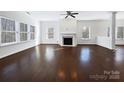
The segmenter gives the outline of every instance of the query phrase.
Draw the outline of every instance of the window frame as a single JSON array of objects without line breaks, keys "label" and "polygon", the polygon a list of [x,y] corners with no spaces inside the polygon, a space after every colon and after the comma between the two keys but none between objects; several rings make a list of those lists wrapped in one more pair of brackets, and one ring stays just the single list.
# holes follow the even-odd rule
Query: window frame
[{"label": "window frame", "polygon": [[[47,39],[51,40],[54,39],[54,33],[55,35],[54,30],[55,30],[54,27],[48,27],[47,32]],[[49,29],[53,29],[53,30],[52,34],[53,38],[49,38],[49,33],[50,35],[49,30]]]},{"label": "window frame", "polygon": [[[28,42],[33,40],[31,40],[30,39],[30,26],[31,24],[27,24],[27,23],[15,20],[15,19],[3,16],[0,16],[0,47],[8,46],[11,45],[23,43]],[[9,31],[2,31],[2,21],[1,23],[2,18],[4,18],[15,22],[15,28],[11,28],[9,29],[13,29],[15,30]],[[2,39],[3,41],[1,34],[2,36],[2,32],[12,32],[13,33],[14,31],[15,35],[14,34],[15,38],[14,37],[15,41],[12,39],[14,42],[12,42],[2,43]],[[27,40],[25,41],[21,41],[20,38],[20,23],[26,24],[27,26],[27,33],[26,31],[27,35]],[[35,39],[34,40],[36,40],[36,26],[34,26],[35,28]],[[26,32],[21,32],[24,33]],[[11,23],[10,24],[11,26]],[[33,26],[34,25],[32,25],[32,26]],[[11,37],[10,36],[10,38],[11,38]]]},{"label": "window frame", "polygon": [[[91,38],[91,27],[89,26],[83,26],[81,30],[81,39],[84,40],[90,40]],[[83,27],[87,27],[89,30],[89,38],[83,38],[83,30],[82,32]]]},{"label": "window frame", "polygon": [[[17,25],[15,20],[13,19],[8,17],[0,16],[0,46],[6,46],[14,44],[18,43],[17,42],[17,37],[18,31],[16,29]],[[2,26],[1,20],[2,18],[10,20],[15,22],[15,31],[7,31],[2,31],[2,28],[1,24]],[[15,34],[15,41],[14,42],[2,43],[2,38],[1,34],[2,36],[2,32],[12,32],[13,33],[14,32]]]},{"label": "window frame", "polygon": [[[29,33],[30,31],[29,39],[32,41],[36,40],[36,27],[34,25],[30,25],[29,28],[30,28],[29,31],[30,29]],[[31,26],[34,27],[34,31],[31,31]],[[34,38],[32,40],[31,35],[32,34],[34,34]]]},{"label": "window frame", "polygon": [[118,38],[118,29],[119,27],[123,27],[124,28],[124,26],[117,26],[116,29],[116,40],[124,40],[124,29],[123,31],[123,38]]},{"label": "window frame", "polygon": [[[29,41],[29,29],[28,24],[27,24],[23,22],[19,22],[19,41],[20,43]],[[27,31],[21,31],[20,26],[21,23],[25,25],[27,25]],[[27,40],[21,41],[21,33],[26,33],[27,35]]]}]

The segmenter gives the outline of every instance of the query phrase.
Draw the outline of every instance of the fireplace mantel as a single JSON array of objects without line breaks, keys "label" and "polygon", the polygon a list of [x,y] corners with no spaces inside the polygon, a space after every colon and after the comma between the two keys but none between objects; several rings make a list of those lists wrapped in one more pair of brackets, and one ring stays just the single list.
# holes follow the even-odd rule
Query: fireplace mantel
[{"label": "fireplace mantel", "polygon": [[[61,36],[60,41],[60,45],[63,46],[67,46],[71,47],[72,46],[76,46],[77,44],[76,32],[71,32],[67,31],[69,32],[60,32],[60,38]],[[68,36],[69,38],[72,37],[72,43],[73,41],[72,45],[64,45],[63,42],[63,38],[67,38]]]},{"label": "fireplace mantel", "polygon": [[60,34],[76,34],[76,32],[60,32]]}]

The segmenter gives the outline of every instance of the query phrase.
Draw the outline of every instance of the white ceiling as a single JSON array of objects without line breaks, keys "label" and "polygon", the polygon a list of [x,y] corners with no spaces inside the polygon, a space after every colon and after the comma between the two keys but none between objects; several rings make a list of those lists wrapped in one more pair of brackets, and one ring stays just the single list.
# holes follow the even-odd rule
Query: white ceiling
[{"label": "white ceiling", "polygon": [[[109,19],[111,14],[112,13],[107,11],[102,12],[104,11],[99,12],[101,11],[72,11],[74,12],[78,12],[79,14],[80,15],[76,15],[76,19],[79,20],[100,20]],[[61,15],[59,14],[64,14],[67,12],[63,11],[30,11],[30,16],[32,16],[32,17],[37,19],[40,20],[46,21],[47,20],[57,20],[62,19],[66,16],[65,15]],[[118,12],[117,15],[117,19],[124,19],[124,12]]]}]

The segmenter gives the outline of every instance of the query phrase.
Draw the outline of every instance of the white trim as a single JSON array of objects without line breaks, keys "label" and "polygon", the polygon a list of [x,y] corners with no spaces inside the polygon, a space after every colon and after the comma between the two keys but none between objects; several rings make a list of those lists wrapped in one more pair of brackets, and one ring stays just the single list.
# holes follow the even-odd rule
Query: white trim
[{"label": "white trim", "polygon": [[0,16],[0,19],[3,18],[14,21],[16,21],[12,18],[7,17],[3,16]]},{"label": "white trim", "polygon": [[76,45],[60,45],[63,47],[76,47]]},{"label": "white trim", "polygon": [[[73,46],[77,46],[77,41],[76,34],[72,33],[67,33],[63,34],[65,33],[60,33],[60,45],[63,46],[67,46],[69,47]],[[63,42],[63,38],[66,37],[71,37],[72,39],[72,45],[64,45]]]},{"label": "white trim", "polygon": [[27,41],[31,40],[30,39],[30,25],[27,24]]},{"label": "white trim", "polygon": [[91,40],[91,38],[80,38],[83,40]]},{"label": "white trim", "polygon": [[[30,36],[29,34],[29,40],[33,41],[36,40],[36,26],[31,25],[29,25],[29,32]],[[34,34],[34,39],[31,39],[31,34],[33,33]],[[34,28],[34,31],[32,32],[31,30],[31,26],[35,27]]]}]

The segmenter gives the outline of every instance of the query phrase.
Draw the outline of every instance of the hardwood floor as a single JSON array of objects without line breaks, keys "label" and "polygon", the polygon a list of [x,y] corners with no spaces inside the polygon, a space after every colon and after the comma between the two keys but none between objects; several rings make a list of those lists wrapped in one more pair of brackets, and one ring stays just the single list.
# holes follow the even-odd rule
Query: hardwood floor
[{"label": "hardwood floor", "polygon": [[38,82],[38,81],[45,82],[57,82],[61,81],[68,82],[77,81],[77,82],[81,81],[88,82],[98,82],[100,81],[105,82],[116,81],[121,82],[119,81],[124,81],[124,46],[118,46],[116,50],[112,51],[102,47],[94,45],[90,46],[85,45],[85,46],[78,45],[77,47],[61,47],[58,45],[39,45],[39,46],[20,52],[2,59],[0,59],[0,81],[3,82],[11,81],[12,82],[17,81],[29,82],[33,81]]}]

